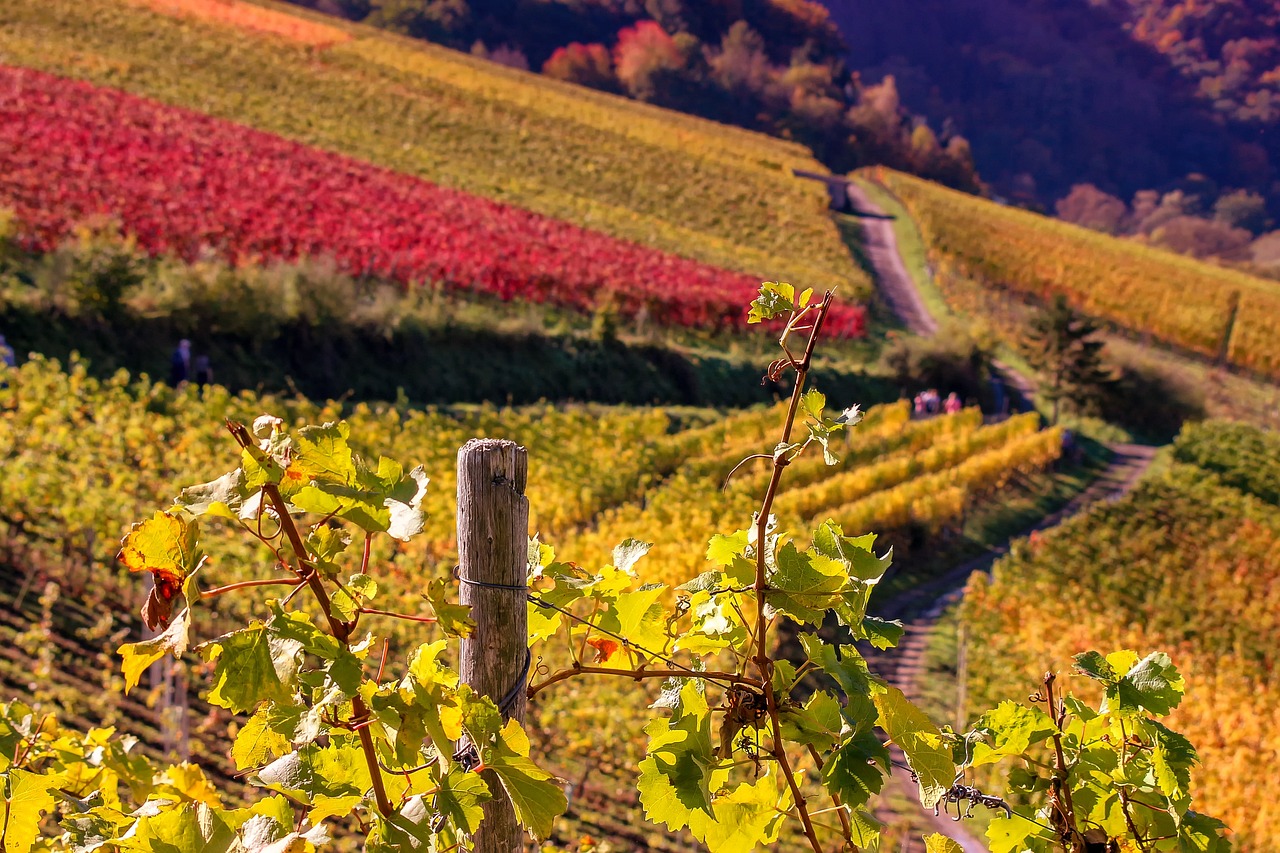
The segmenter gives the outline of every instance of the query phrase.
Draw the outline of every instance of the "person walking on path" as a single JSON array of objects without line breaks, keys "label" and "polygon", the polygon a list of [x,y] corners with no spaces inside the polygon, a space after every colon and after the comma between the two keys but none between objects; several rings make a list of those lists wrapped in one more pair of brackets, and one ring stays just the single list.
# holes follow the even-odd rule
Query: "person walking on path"
[{"label": "person walking on path", "polygon": [[963,404],[960,398],[955,392],[951,392],[947,397],[944,404],[944,410],[946,414],[955,414],[960,412],[963,408]]},{"label": "person walking on path", "polygon": [[189,340],[182,339],[173,353],[171,360],[170,384],[176,388],[186,383],[191,376],[191,344]]},{"label": "person walking on path", "polygon": [[16,367],[16,361],[14,351],[7,343],[4,335],[0,333],[0,364],[11,368]]}]

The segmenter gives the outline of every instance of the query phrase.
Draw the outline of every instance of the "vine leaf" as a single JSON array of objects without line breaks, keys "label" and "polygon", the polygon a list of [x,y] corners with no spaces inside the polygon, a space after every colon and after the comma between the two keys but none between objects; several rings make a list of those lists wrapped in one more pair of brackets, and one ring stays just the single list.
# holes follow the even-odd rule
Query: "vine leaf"
[{"label": "vine leaf", "polygon": [[1198,761],[1197,752],[1188,738],[1168,728],[1157,721],[1148,719],[1144,721],[1144,727],[1153,740],[1151,756],[1157,785],[1163,794],[1172,799],[1182,799],[1190,796],[1190,770]]},{"label": "vine leaf", "polygon": [[649,552],[653,544],[631,538],[624,541],[614,548],[612,556],[614,567],[634,577],[635,575],[634,567],[639,560]]},{"label": "vine leaf", "polygon": [[791,805],[790,791],[780,793],[774,773],[764,772],[755,783],[744,782],[727,795],[714,799],[713,818],[696,811],[691,813],[690,828],[694,835],[706,844],[711,853],[749,853],[776,841]]},{"label": "vine leaf", "polygon": [[466,772],[456,766],[441,778],[438,791],[434,799],[434,808],[460,830],[472,835],[478,830],[483,816],[482,803],[491,799],[490,791],[480,774]]},{"label": "vine leaf", "polygon": [[1185,689],[1185,682],[1166,653],[1154,652],[1140,660],[1134,651],[1123,650],[1104,657],[1094,650],[1074,656],[1073,660],[1076,671],[1088,677],[1101,682],[1106,686],[1106,698],[1100,710],[1104,713],[1117,713],[1128,716],[1139,714],[1145,709],[1156,715],[1167,715],[1179,704]]},{"label": "vine leaf", "polygon": [[778,548],[776,556],[777,568],[770,578],[771,589],[765,594],[766,610],[771,615],[775,613],[783,614],[802,624],[819,625],[833,598],[846,587],[847,576],[840,562],[813,551],[800,552],[791,541]]},{"label": "vine leaf", "polygon": [[121,549],[117,557],[132,572],[149,572],[153,577],[154,585],[141,614],[148,627],[153,628],[168,624],[174,601],[185,581],[200,565],[202,555],[198,545],[198,523],[179,514],[157,511],[152,518],[133,525],[121,541]]},{"label": "vine leaf", "polygon": [[[750,304],[747,322],[752,324],[773,319],[791,312],[797,308],[795,289],[791,284],[783,282],[762,282],[758,296]],[[808,289],[801,296],[802,302],[801,307],[807,303],[812,294],[812,290]]]},{"label": "vine leaf", "polygon": [[361,608],[376,596],[378,589],[378,583],[367,574],[357,573],[350,577],[343,588],[336,589],[330,597],[330,602],[333,612],[341,621],[348,622],[352,621]]},{"label": "vine leaf", "polygon": [[238,842],[236,834],[217,810],[202,802],[190,802],[180,808],[161,812],[141,818],[129,848],[147,853],[200,853],[207,851],[218,853],[231,850]]},{"label": "vine leaf", "polygon": [[1034,809],[1020,806],[1013,808],[1013,817],[1007,817],[1002,814],[992,819],[985,833],[991,853],[1021,853],[1028,850],[1050,850],[1057,840],[1052,830],[1046,827]]},{"label": "vine leaf", "polygon": [[446,635],[457,638],[470,637],[476,625],[470,615],[471,606],[459,604],[453,601],[455,593],[454,587],[443,579],[437,578],[430,582],[424,595],[431,607],[439,626]]},{"label": "vine leaf", "polygon": [[255,622],[248,627],[222,636],[199,647],[206,660],[215,664],[211,687],[207,697],[208,702],[236,713],[249,713],[263,700],[286,702],[291,701],[293,680],[300,664],[303,644],[296,639],[274,636],[262,622]]},{"label": "vine leaf", "polygon": [[61,777],[56,774],[38,774],[11,766],[6,773],[0,775],[0,790],[4,795],[2,822],[5,828],[4,837],[4,853],[25,853],[33,848],[39,829],[41,813],[52,811],[54,807],[54,799],[49,790],[62,786]]},{"label": "vine leaf", "polygon": [[193,516],[210,515],[235,521],[241,517],[242,509],[252,493],[245,486],[245,475],[243,469],[236,469],[210,482],[184,488],[174,502]]},{"label": "vine leaf", "polygon": [[669,719],[660,718],[652,720],[645,728],[649,741],[646,757],[639,764],[638,786],[641,802],[649,819],[673,830],[689,825],[695,811],[713,816],[709,778],[716,759],[710,731],[710,715],[705,698],[690,680],[681,687],[678,711]]},{"label": "vine leaf", "polygon": [[238,731],[232,745],[231,756],[238,770],[258,767],[291,751],[293,747],[292,734],[297,727],[301,714],[302,707],[269,703],[260,707]]},{"label": "vine leaf", "polygon": [[122,658],[122,672],[125,678],[125,694],[127,695],[138,683],[142,674],[154,663],[170,653],[177,660],[187,650],[189,629],[189,609],[185,609],[172,622],[166,630],[152,639],[121,645],[116,651]]},{"label": "vine leaf", "polygon": [[890,770],[890,754],[872,732],[864,732],[850,737],[837,748],[823,768],[823,783],[831,793],[838,795],[847,806],[855,808],[868,802],[872,796],[880,791]]},{"label": "vine leaf", "polygon": [[872,697],[879,714],[878,724],[888,735],[891,741],[901,748],[918,780],[922,805],[931,808],[939,802],[954,780],[955,770],[950,751],[938,730],[923,712],[913,705],[898,688],[889,686]]},{"label": "vine leaf", "polygon": [[529,758],[530,744],[527,736],[514,719],[503,725],[501,714],[492,701],[475,693],[466,685],[462,685],[457,694],[462,713],[463,729],[479,752],[482,764],[496,775],[511,802],[517,820],[537,839],[548,839],[554,826],[554,820],[568,808],[567,798],[559,782],[551,774],[539,767]]},{"label": "vine leaf", "polygon": [[937,833],[933,833],[924,838],[926,846],[926,853],[964,853],[963,849],[960,844],[952,839]]},{"label": "vine leaf", "polygon": [[1053,722],[1046,713],[1038,708],[1028,707],[1007,699],[982,716],[975,725],[974,729],[984,733],[991,740],[990,744],[980,741],[975,742],[969,766],[976,767],[998,762],[1004,757],[1022,755],[1033,745],[1041,742],[1050,736],[1056,729]]},{"label": "vine leaf", "polygon": [[357,745],[331,744],[324,746],[309,744],[285,755],[263,768],[257,775],[257,779],[264,787],[309,802],[312,806],[307,819],[314,824],[329,817],[345,815],[363,800],[372,783],[361,749]]}]

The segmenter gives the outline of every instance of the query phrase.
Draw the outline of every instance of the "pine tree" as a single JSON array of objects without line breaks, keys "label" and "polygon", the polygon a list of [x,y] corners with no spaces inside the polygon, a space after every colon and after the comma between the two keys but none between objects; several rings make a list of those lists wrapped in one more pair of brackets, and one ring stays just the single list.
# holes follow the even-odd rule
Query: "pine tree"
[{"label": "pine tree", "polygon": [[1118,380],[1114,371],[1103,362],[1102,353],[1105,343],[1094,336],[1100,329],[1093,320],[1078,313],[1068,304],[1064,296],[1058,294],[1051,306],[1040,312],[1031,320],[1027,340],[1028,357],[1041,373],[1043,381],[1042,395],[1052,403],[1052,422],[1057,423],[1062,400],[1069,399],[1078,410]]}]

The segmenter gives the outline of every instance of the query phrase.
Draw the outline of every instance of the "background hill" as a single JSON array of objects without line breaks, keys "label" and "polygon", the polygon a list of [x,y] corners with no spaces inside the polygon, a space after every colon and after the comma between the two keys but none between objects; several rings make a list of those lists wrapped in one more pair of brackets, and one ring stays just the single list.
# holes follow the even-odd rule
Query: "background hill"
[{"label": "background hill", "polygon": [[[1029,200],[1054,201],[1085,181],[1126,199],[1142,189],[1167,190],[1197,174],[1220,189],[1249,188],[1269,198],[1273,215],[1280,200],[1277,172],[1280,155],[1280,9],[1266,0],[1217,0],[1195,3],[1172,0],[1048,0],[1026,3],[1003,0],[905,0],[889,4],[865,0],[825,0],[849,47],[849,62],[869,80],[891,73],[905,104],[970,140],[978,170],[1001,193]],[[1205,208],[1211,207],[1216,193],[1209,192]]]}]

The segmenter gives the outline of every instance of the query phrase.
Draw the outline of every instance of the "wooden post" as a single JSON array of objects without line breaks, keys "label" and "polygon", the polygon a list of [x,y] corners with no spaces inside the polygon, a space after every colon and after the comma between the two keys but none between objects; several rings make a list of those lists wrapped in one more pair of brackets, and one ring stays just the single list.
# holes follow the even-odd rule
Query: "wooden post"
[{"label": "wooden post", "polygon": [[[460,579],[521,589],[460,584],[461,603],[470,605],[475,627],[471,637],[462,641],[461,680],[497,703],[514,692],[514,699],[506,709],[508,716],[524,723],[526,700],[523,682],[527,675],[527,593],[528,525],[529,506],[525,493],[527,477],[527,451],[512,441],[473,438],[458,451],[457,528]],[[494,798],[484,804],[484,819],[475,839],[475,853],[511,853],[523,850],[523,834],[500,782],[490,770],[482,774]]]}]

